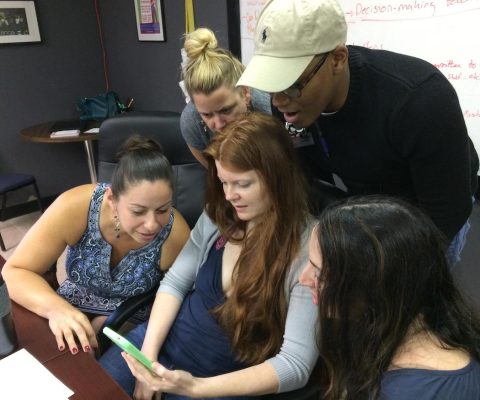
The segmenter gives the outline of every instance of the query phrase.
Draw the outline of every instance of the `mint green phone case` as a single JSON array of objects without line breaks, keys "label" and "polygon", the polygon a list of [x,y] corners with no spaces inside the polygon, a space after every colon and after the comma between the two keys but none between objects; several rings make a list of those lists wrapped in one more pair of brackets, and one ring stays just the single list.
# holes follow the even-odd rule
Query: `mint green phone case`
[{"label": "mint green phone case", "polygon": [[137,360],[150,370],[152,370],[152,363],[141,351],[125,338],[108,327],[103,328],[103,333],[110,339],[118,346]]}]

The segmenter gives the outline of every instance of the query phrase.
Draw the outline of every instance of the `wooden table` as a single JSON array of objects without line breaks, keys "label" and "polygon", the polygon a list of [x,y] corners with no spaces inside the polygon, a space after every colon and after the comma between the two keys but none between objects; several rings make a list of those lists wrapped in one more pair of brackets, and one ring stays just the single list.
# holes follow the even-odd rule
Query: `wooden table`
[{"label": "wooden table", "polygon": [[52,373],[75,393],[69,399],[76,400],[126,400],[131,399],[102,368],[94,358],[88,354],[81,351],[76,355],[72,355],[68,350],[61,352],[57,348],[55,339],[48,325],[48,321],[13,302],[13,316],[20,348],[25,348]]},{"label": "wooden table", "polygon": [[[93,152],[92,141],[97,140],[97,133],[82,133],[77,136],[54,138],[50,138],[50,130],[54,123],[59,121],[51,121],[49,122],[41,123],[21,130],[21,135],[24,140],[35,142],[52,144],[53,143],[60,143],[83,142],[85,147],[91,182],[96,184],[97,178],[94,155]],[[99,127],[100,122],[96,121],[87,122],[87,126],[86,130]]]}]

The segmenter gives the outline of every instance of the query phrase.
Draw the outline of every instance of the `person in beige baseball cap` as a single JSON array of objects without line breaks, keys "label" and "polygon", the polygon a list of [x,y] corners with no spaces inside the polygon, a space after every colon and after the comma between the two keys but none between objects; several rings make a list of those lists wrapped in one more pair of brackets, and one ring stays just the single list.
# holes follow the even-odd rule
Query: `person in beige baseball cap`
[{"label": "person in beige baseball cap", "polygon": [[254,55],[246,70],[239,80],[238,85],[252,86],[267,92],[280,92],[290,87],[306,69],[315,58],[325,59],[317,56],[327,54],[340,45],[344,45],[347,37],[347,27],[343,12],[336,1],[328,0],[297,1],[285,0],[276,0],[268,3],[259,17],[256,28]]},{"label": "person in beige baseball cap", "polygon": [[[335,80],[328,85],[336,95],[330,100],[340,106],[341,101],[345,99],[348,86],[348,52],[344,46],[347,38],[347,27],[343,12],[337,2],[333,0],[273,0],[266,5],[259,17],[256,28],[254,55],[236,86],[249,86],[267,92],[273,93],[284,92],[296,98],[320,70],[327,69],[327,60],[335,69]],[[299,127],[310,126],[317,116],[315,112],[309,112],[308,115],[285,115],[285,120]],[[326,104],[317,95],[315,111],[319,107],[325,112],[335,105]]]},{"label": "person in beige baseball cap", "polygon": [[452,263],[457,262],[465,241],[469,216],[472,210],[472,198],[477,188],[478,156],[468,134],[456,92],[444,75],[430,63],[417,58],[384,50],[376,50],[358,46],[347,45],[347,24],[342,9],[336,0],[270,0],[262,10],[256,26],[254,54],[236,86],[249,86],[271,93],[272,113],[285,121],[298,152],[298,157],[311,181],[314,202],[320,205],[327,192],[324,187],[336,189],[343,196],[362,194],[382,194],[403,197],[421,206],[451,242],[449,257]]}]

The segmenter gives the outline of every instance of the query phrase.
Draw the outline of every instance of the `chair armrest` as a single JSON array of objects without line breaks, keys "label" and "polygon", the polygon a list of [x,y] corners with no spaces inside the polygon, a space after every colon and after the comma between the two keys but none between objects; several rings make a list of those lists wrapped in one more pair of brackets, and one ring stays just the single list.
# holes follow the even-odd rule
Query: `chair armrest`
[{"label": "chair armrest", "polygon": [[157,286],[151,290],[140,295],[132,297],[126,300],[115,310],[108,316],[97,335],[97,340],[99,345],[100,353],[102,354],[109,348],[112,343],[102,332],[103,328],[107,326],[117,332],[125,322],[134,315],[136,311],[146,305],[153,303],[157,292]]},{"label": "chair armrest", "polygon": [[55,262],[49,269],[49,270],[45,272],[42,276],[52,288],[52,289],[56,291],[59,287],[59,285],[56,274],[57,270],[57,262]]}]

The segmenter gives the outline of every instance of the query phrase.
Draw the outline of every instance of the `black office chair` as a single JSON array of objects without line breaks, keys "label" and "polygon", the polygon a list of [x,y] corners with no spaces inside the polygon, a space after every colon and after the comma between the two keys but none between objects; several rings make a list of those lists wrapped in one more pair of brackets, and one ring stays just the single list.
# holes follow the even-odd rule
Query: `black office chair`
[{"label": "black office chair", "polygon": [[[172,166],[174,174],[174,188],[173,205],[183,216],[192,229],[204,208],[204,198],[206,187],[206,170],[192,155],[180,132],[180,114],[175,112],[161,111],[151,112],[130,112],[105,120],[100,127],[98,137],[98,182],[109,182],[116,164],[116,155],[119,149],[128,137],[134,134],[138,134],[155,140],[162,146],[164,153]],[[152,303],[155,297],[157,288],[150,292],[128,299],[108,317],[104,325],[117,330],[142,306]],[[112,343],[102,332],[98,337],[101,352],[105,351]]]},{"label": "black office chair", "polygon": [[[34,176],[29,174],[17,173],[12,173],[8,174],[0,174],[0,194],[2,198],[2,207],[0,213],[0,220],[3,221],[5,220],[5,214],[7,198],[7,193],[32,185],[33,185],[35,192],[37,200],[38,205],[41,212],[43,212],[43,207],[39,190]],[[0,247],[2,251],[7,251],[2,237],[0,232]]]},{"label": "black office chair", "polygon": [[150,112],[129,112],[106,120],[101,124],[98,136],[98,181],[103,182],[109,182],[115,165],[115,157],[117,152],[126,139],[133,134],[138,134],[153,139],[162,145],[163,151],[173,168],[175,189],[173,201],[173,206],[179,210],[191,228],[194,226],[203,209],[206,186],[206,171],[192,155],[181,134],[179,125],[180,113],[165,111],[152,111]]}]

